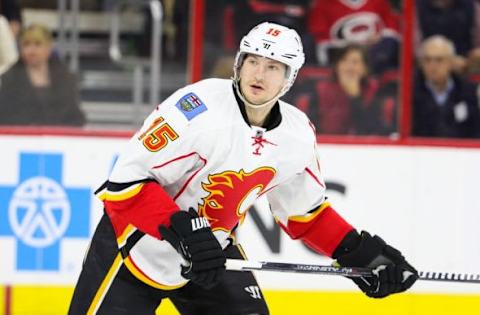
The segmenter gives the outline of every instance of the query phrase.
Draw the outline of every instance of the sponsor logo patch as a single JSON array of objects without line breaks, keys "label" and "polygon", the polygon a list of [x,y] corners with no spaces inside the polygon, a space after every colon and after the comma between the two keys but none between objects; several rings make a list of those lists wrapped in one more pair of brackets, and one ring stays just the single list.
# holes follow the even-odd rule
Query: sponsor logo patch
[{"label": "sponsor logo patch", "polygon": [[199,114],[207,110],[206,106],[198,96],[194,93],[189,93],[184,96],[176,103],[176,107],[183,113],[188,120],[192,119]]}]

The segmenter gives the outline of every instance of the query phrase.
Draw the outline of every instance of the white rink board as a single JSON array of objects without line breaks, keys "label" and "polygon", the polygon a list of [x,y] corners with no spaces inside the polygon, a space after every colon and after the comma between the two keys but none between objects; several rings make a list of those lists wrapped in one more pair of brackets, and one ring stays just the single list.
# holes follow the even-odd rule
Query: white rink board
[{"label": "white rink board", "polygon": [[[333,207],[356,227],[379,235],[402,252],[418,270],[429,271],[480,273],[480,228],[480,204],[477,193],[480,176],[480,150],[474,149],[410,147],[391,146],[325,145],[320,145],[321,165],[326,182],[340,183],[346,186],[345,194],[328,191]],[[251,228],[251,219],[246,221],[239,237],[250,259],[320,264],[328,264],[330,260],[312,254],[296,241],[291,241],[288,236],[282,235],[282,245],[280,254],[270,255],[264,242],[259,240],[258,229]],[[334,276],[289,275],[267,272],[257,272],[260,282],[269,288],[314,289],[351,289],[354,285],[348,280]],[[480,286],[474,285],[422,281],[415,285],[415,290],[425,292],[480,292]]]},{"label": "white rink board", "polygon": [[[338,145],[319,145],[322,167],[326,181],[342,185],[347,189],[344,194],[334,191],[328,193],[333,206],[356,227],[378,234],[391,244],[399,248],[419,270],[476,273],[480,273],[480,228],[480,203],[475,193],[479,186],[480,172],[480,149],[436,148],[425,147]],[[92,192],[106,179],[115,158],[127,138],[68,137],[56,136],[0,136],[0,199],[4,190],[13,189],[19,184],[20,153],[49,154],[60,154],[63,161],[62,173],[62,186],[89,188]],[[5,230],[9,222],[0,223],[0,247],[2,251],[2,266],[0,270],[0,284],[73,284],[77,278],[88,242],[88,237],[70,237],[64,234],[59,240],[59,263],[55,270],[27,270],[17,267],[17,245],[21,237]],[[238,232],[239,239],[251,259],[260,260],[328,264],[330,260],[312,253],[299,242],[292,241],[281,231],[279,253],[273,253],[250,215]],[[258,279],[263,287],[270,289],[299,289],[354,290],[354,285],[350,280],[339,277],[257,272]],[[415,287],[414,291],[443,292],[480,292],[480,286],[474,285],[419,282]],[[102,211],[101,203],[92,196],[89,209],[85,209],[90,219],[87,229],[91,235]],[[273,228],[273,221],[264,205],[259,205],[258,211],[266,228]],[[7,211],[8,205],[2,204],[0,211]]]}]

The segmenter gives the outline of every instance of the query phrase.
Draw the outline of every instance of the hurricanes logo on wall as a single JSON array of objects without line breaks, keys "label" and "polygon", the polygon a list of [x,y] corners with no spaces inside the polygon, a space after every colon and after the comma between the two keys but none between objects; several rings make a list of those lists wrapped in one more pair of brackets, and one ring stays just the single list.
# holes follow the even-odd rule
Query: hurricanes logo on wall
[{"label": "hurricanes logo on wall", "polygon": [[383,24],[378,15],[368,12],[361,12],[348,15],[340,19],[331,27],[330,33],[331,39],[359,42],[364,42],[380,32],[383,26]]},{"label": "hurricanes logo on wall", "polygon": [[208,194],[206,197],[202,198],[203,204],[199,205],[199,213],[208,219],[213,230],[222,230],[228,232],[238,223],[242,223],[245,217],[247,211],[256,199],[265,189],[276,173],[274,169],[270,167],[261,167],[247,173],[242,168],[239,172],[231,171],[226,171],[221,173],[208,176],[208,183],[202,183],[202,187]]}]

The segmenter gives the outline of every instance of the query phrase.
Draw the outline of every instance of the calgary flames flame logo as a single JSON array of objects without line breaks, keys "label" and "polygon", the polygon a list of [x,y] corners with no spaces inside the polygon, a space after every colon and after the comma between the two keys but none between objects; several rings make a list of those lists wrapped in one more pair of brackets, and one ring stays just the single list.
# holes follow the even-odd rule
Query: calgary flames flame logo
[{"label": "calgary flames flame logo", "polygon": [[238,222],[242,223],[245,217],[246,212],[255,200],[264,190],[275,174],[275,169],[268,167],[261,167],[247,174],[242,168],[239,172],[228,171],[208,176],[208,183],[202,183],[202,187],[208,194],[206,197],[202,198],[203,204],[199,205],[199,213],[208,219],[213,230],[223,230],[227,232],[231,231]]}]

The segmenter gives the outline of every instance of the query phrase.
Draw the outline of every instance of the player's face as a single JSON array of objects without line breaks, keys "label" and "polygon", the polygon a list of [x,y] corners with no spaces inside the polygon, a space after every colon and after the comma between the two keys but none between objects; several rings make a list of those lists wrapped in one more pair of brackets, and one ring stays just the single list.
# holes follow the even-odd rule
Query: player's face
[{"label": "player's face", "polygon": [[280,91],[286,83],[286,65],[277,61],[267,58],[254,55],[247,55],[240,70],[240,88],[243,95],[249,103],[256,105],[260,105],[273,99]]}]

